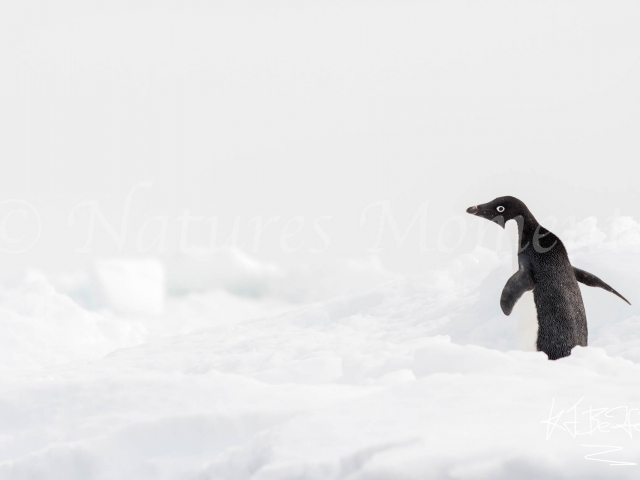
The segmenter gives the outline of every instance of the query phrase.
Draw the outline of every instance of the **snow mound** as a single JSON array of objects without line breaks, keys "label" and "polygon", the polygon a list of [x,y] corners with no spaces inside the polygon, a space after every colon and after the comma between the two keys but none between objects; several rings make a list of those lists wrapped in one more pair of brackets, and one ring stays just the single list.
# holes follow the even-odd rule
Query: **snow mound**
[{"label": "snow mound", "polygon": [[282,270],[275,265],[257,261],[238,248],[231,248],[213,252],[208,250],[194,248],[188,252],[176,256],[167,261],[168,269],[168,289],[170,293],[177,294],[194,291],[199,292],[215,289],[224,288],[237,294],[252,296],[258,296],[267,292],[271,281],[282,276]]},{"label": "snow mound", "polygon": [[168,292],[173,295],[223,289],[237,295],[249,297],[260,297],[271,296],[287,302],[302,303],[323,300],[339,295],[347,294],[366,289],[400,278],[397,274],[385,270],[378,258],[374,256],[359,258],[333,259],[323,259],[322,263],[300,265],[287,269],[265,262],[259,261],[236,247],[213,252],[203,249],[193,249],[187,253],[177,255],[167,261]]},{"label": "snow mound", "polygon": [[165,274],[163,264],[156,260],[150,259],[102,259],[96,261],[94,269],[98,287],[106,305],[116,312],[122,314],[140,314],[159,315],[163,310],[165,293]]},{"label": "snow mound", "polygon": [[107,320],[97,313],[86,311],[65,295],[58,293],[42,274],[35,272],[30,272],[23,281],[12,289],[0,291],[0,330],[2,334],[0,353],[0,369],[14,369],[40,367],[102,357],[117,348],[134,345],[142,342],[146,336],[146,330],[141,324],[120,319]]}]

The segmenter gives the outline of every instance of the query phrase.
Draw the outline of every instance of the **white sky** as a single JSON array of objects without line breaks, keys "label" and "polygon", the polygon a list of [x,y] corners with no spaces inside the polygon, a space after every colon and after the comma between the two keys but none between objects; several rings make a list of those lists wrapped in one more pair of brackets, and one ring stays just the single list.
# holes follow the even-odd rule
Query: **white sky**
[{"label": "white sky", "polygon": [[[447,219],[464,213],[466,207],[509,194],[523,199],[538,218],[597,215],[602,223],[615,212],[640,218],[637,190],[640,150],[640,5],[636,2],[275,2],[135,2],[5,2],[0,5],[0,159],[0,201],[20,199],[33,206],[42,221],[42,233],[34,246],[23,254],[0,253],[3,276],[27,267],[55,270],[81,267],[96,256],[139,255],[137,238],[144,227],[143,246],[160,234],[162,223],[151,220],[155,216],[167,217],[168,253],[176,249],[181,230],[177,218],[188,208],[193,216],[217,217],[222,238],[228,236],[238,216],[242,247],[261,259],[290,264],[320,257],[362,255],[376,242],[376,207],[371,207],[366,225],[359,224],[362,211],[371,203],[387,199],[403,232],[423,202],[427,201],[431,245]],[[106,218],[119,229],[127,196],[141,181],[154,185],[135,191],[122,250],[102,226],[97,226],[89,254],[76,251],[86,243],[89,227],[88,210],[77,209],[76,225],[69,225],[69,213],[81,202],[97,201]],[[381,258],[391,268],[406,271],[428,268],[432,257],[420,253],[417,223],[399,249],[390,231],[385,233]],[[34,236],[33,214],[8,215],[15,204],[3,203],[0,209],[4,239]],[[285,252],[279,239],[289,219],[301,215],[305,224],[286,242],[297,251]],[[209,228],[196,222],[189,232],[189,245],[207,245]],[[255,217],[281,217],[267,226],[254,252]],[[324,246],[312,223],[319,217],[331,243],[321,255],[308,250]],[[467,237],[457,251],[472,248],[476,239]],[[158,245],[143,254],[157,255]],[[297,219],[286,230],[295,233]]]}]

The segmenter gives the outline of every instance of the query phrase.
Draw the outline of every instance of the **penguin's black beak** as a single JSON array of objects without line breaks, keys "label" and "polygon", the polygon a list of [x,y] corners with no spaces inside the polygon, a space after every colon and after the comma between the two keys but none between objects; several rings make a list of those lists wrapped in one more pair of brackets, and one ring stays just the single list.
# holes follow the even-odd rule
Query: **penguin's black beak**
[{"label": "penguin's black beak", "polygon": [[479,212],[479,210],[477,206],[472,206],[467,209],[466,212],[470,214],[475,215]]}]

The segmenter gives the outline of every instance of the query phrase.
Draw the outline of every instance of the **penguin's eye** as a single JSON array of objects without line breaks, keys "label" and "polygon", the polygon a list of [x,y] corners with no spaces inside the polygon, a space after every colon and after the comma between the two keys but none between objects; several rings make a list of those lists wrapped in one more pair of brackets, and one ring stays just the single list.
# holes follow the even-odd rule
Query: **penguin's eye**
[{"label": "penguin's eye", "polygon": [[497,209],[498,212],[502,213],[505,209],[503,206],[498,206]]}]

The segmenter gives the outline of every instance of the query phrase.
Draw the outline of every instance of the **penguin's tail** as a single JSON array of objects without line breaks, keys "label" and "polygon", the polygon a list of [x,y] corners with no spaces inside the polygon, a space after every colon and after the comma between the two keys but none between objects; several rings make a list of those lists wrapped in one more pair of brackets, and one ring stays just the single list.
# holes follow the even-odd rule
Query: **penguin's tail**
[{"label": "penguin's tail", "polygon": [[629,301],[614,289],[596,276],[590,273],[580,269],[573,267],[575,275],[577,281],[591,287],[598,287],[608,291],[616,295],[626,302],[630,305],[632,304]]}]

